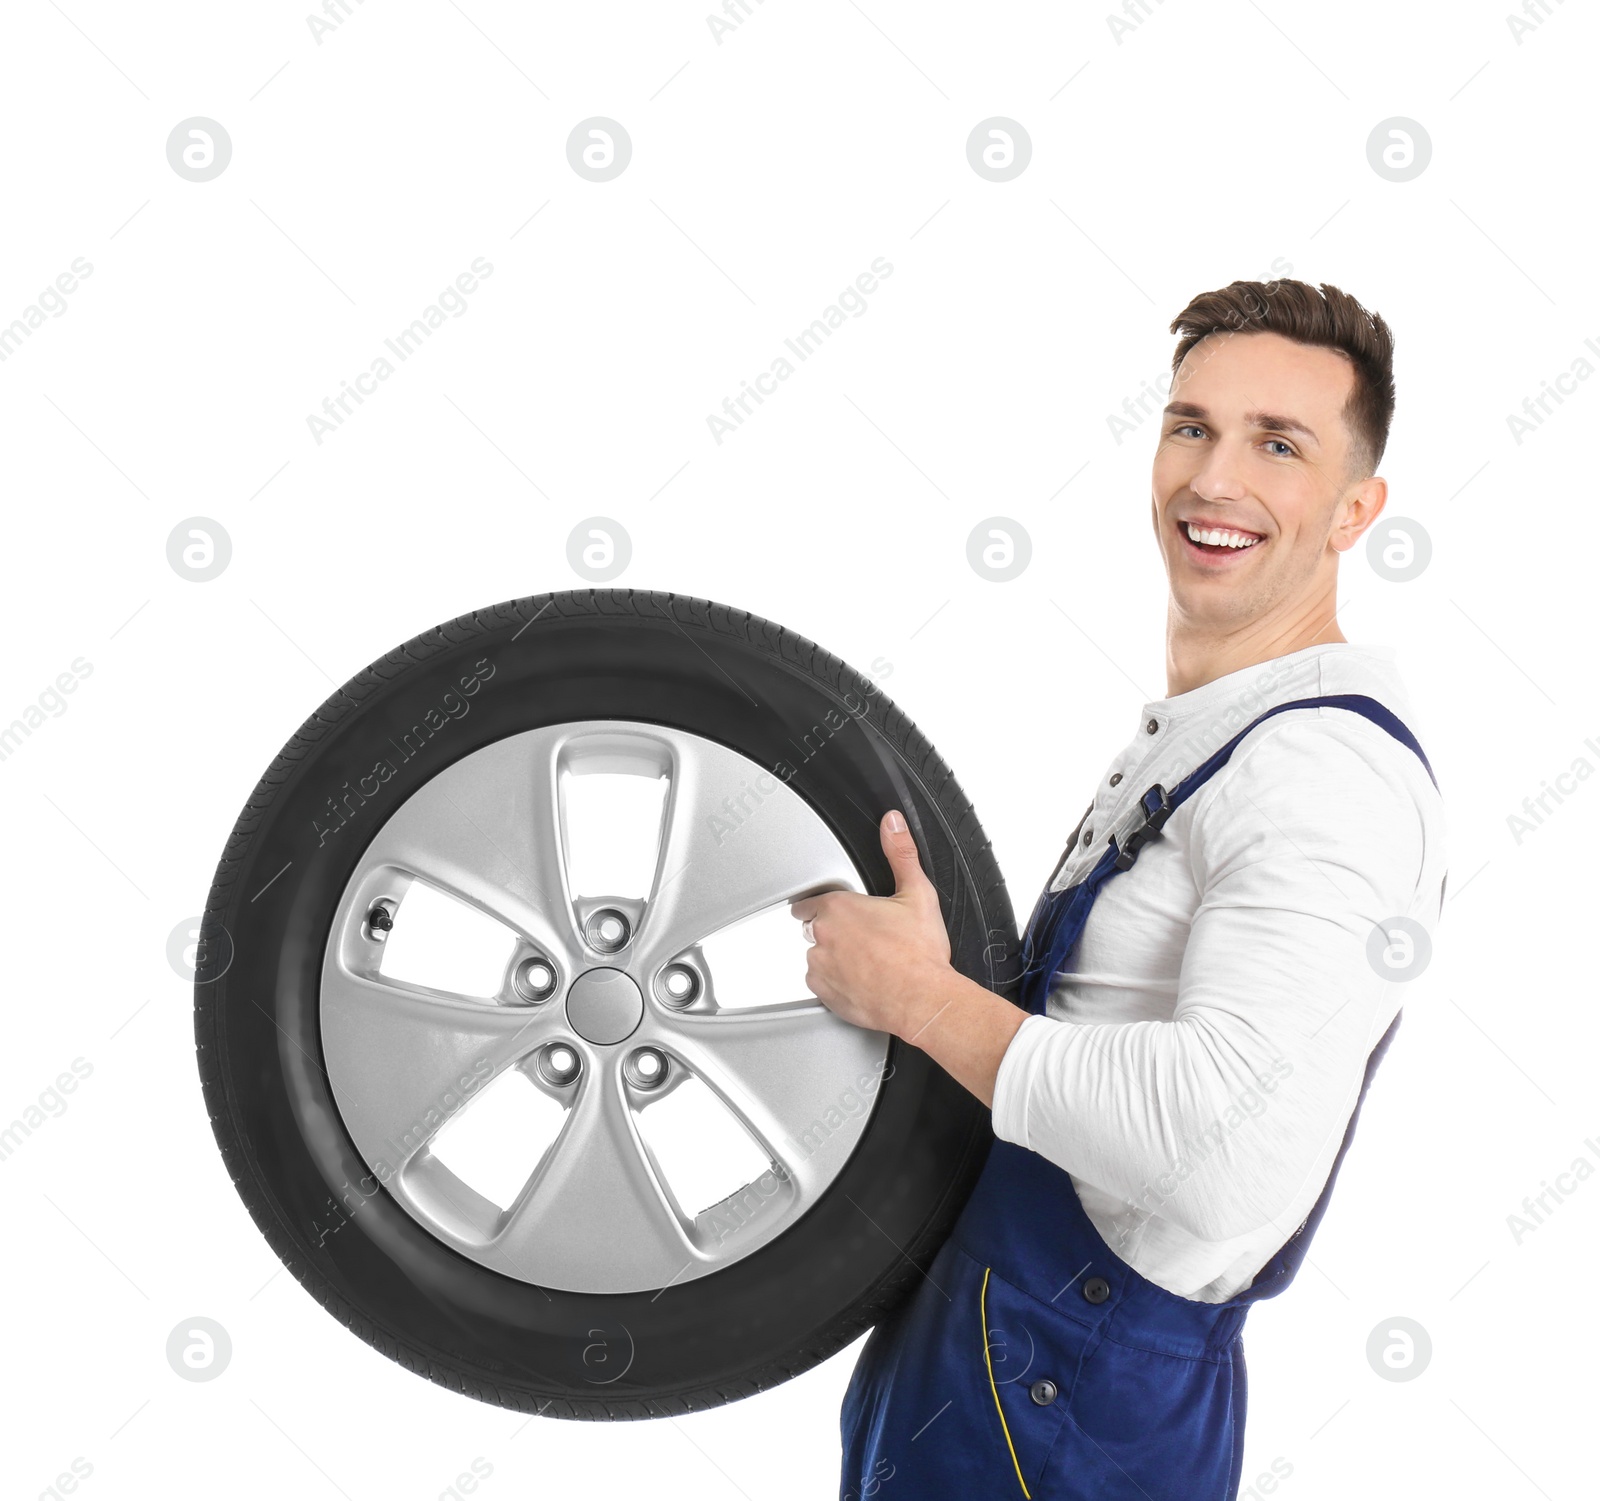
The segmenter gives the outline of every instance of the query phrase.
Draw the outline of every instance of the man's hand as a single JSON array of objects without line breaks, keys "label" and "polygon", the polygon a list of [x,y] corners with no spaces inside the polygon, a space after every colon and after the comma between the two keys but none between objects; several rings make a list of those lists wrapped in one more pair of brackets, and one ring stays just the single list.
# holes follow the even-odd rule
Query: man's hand
[{"label": "man's hand", "polygon": [[899,810],[888,812],[880,822],[880,840],[896,879],[895,895],[881,898],[849,892],[832,892],[791,902],[791,915],[810,922],[814,945],[809,950],[806,980],[811,991],[842,1019],[865,1028],[891,1032],[908,1040],[945,1001],[940,994],[951,971],[950,946],[935,888],[922,871],[916,845]]}]

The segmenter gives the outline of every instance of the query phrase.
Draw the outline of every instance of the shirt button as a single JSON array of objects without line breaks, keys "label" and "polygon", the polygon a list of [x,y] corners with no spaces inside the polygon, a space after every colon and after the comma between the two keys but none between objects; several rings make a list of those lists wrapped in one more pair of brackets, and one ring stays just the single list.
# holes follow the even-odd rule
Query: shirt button
[{"label": "shirt button", "polygon": [[1111,1293],[1111,1287],[1106,1279],[1096,1276],[1086,1280],[1082,1289],[1085,1299],[1091,1303],[1097,1305],[1106,1301]]},{"label": "shirt button", "polygon": [[1159,727],[1157,719],[1152,718],[1147,722],[1146,729],[1147,733],[1154,735]]},{"label": "shirt button", "polygon": [[1030,1396],[1034,1403],[1041,1406],[1051,1405],[1056,1399],[1058,1392],[1056,1384],[1048,1378],[1041,1378],[1030,1386]]},{"label": "shirt button", "polygon": [[1084,830],[1082,838],[1082,845],[1087,846],[1091,843],[1093,835],[1093,829],[1087,826]]},{"label": "shirt button", "polygon": [[1123,778],[1123,774],[1119,772],[1112,774],[1109,782],[1110,786],[1114,787],[1118,785]]}]

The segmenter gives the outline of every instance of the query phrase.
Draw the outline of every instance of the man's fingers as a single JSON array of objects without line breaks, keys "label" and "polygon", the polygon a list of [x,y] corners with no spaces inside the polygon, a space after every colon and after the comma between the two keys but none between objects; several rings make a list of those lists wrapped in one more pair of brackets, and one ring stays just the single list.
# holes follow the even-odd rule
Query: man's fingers
[{"label": "man's fingers", "polygon": [[904,895],[914,891],[931,890],[931,884],[922,870],[915,841],[908,829],[903,815],[897,810],[891,810],[882,819],[880,825],[880,841],[896,878],[896,895]]},{"label": "man's fingers", "polygon": [[812,896],[794,899],[790,903],[791,916],[803,921],[807,919],[815,918],[832,907],[858,900],[866,900],[860,894],[844,891],[830,890]]}]

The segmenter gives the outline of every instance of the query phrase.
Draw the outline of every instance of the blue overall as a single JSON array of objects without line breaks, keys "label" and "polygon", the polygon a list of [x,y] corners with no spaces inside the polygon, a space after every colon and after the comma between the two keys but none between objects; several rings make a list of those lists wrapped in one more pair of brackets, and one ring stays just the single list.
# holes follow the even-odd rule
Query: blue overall
[{"label": "blue overall", "polygon": [[[856,1366],[842,1406],[842,1501],[977,1501],[981,1498],[1075,1501],[1232,1501],[1242,1466],[1246,1379],[1241,1332],[1250,1303],[1279,1293],[1292,1282],[1327,1206],[1371,1079],[1398,1026],[1399,1014],[1369,1054],[1361,1090],[1325,1186],[1303,1223],[1243,1292],[1219,1304],[1186,1299],[1148,1281],[1109,1248],[1085,1213],[1068,1173],[1034,1151],[995,1139],[972,1197],[911,1298],[871,1332]],[[1063,967],[1105,882],[1129,867],[1171,814],[1224,764],[1245,734],[1272,715],[1302,707],[1331,706],[1362,714],[1414,751],[1433,779],[1427,759],[1411,732],[1380,703],[1363,695],[1333,695],[1278,704],[1256,718],[1169,792],[1158,783],[1142,795],[1143,819],[1120,843],[1114,839],[1087,877],[1061,892],[1043,891],[1027,928],[1020,995],[1027,1010],[1043,1014],[1052,977]]]}]

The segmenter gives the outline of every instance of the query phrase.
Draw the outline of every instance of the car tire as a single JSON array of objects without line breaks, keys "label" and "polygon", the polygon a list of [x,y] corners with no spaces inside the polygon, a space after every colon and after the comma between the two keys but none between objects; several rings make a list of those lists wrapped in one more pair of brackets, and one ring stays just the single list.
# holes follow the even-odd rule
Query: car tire
[{"label": "car tire", "polygon": [[895,885],[879,843],[878,818],[892,806],[904,811],[942,905],[955,969],[1005,996],[1014,984],[1017,934],[1003,881],[974,811],[933,747],[876,683],[803,637],[738,609],[669,593],[600,589],[541,594],[479,610],[426,631],[361,671],[313,713],[260,778],[226,844],[205,908],[195,966],[195,1035],[200,1076],[213,1131],[237,1191],[274,1252],[328,1312],[393,1361],[454,1391],[512,1409],[574,1419],[632,1419],[683,1414],[744,1397],[801,1373],[844,1347],[900,1304],[922,1277],[970,1193],[992,1140],[988,1111],[918,1049],[885,1037],[887,1064],[853,1150],[796,1220],[759,1247],[706,1273],[623,1291],[593,1292],[506,1274],[427,1229],[375,1170],[371,1150],[357,1144],[331,1073],[322,987],[341,901],[382,831],[436,779],[471,756],[546,727],[616,720],[698,738],[736,752],[782,781],[847,853],[866,892],[887,896]]}]

